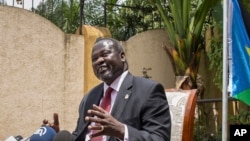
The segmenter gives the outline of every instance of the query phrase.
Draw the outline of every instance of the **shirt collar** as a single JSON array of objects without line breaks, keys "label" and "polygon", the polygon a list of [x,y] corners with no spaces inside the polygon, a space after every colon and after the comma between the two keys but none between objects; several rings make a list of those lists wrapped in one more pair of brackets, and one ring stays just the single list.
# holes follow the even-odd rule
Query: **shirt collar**
[{"label": "shirt collar", "polygon": [[117,92],[118,92],[121,86],[121,85],[125,78],[128,73],[128,71],[124,71],[120,76],[116,78],[114,82],[109,86],[105,83],[104,84],[104,90],[105,92],[108,87],[114,88],[113,89]]}]

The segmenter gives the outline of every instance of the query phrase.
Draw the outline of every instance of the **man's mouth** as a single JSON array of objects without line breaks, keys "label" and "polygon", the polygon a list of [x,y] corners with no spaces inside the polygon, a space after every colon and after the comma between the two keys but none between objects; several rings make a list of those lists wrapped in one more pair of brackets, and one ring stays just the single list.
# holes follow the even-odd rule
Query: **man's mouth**
[{"label": "man's mouth", "polygon": [[101,73],[105,73],[103,72],[107,71],[108,68],[106,66],[102,66],[98,68],[98,72]]}]

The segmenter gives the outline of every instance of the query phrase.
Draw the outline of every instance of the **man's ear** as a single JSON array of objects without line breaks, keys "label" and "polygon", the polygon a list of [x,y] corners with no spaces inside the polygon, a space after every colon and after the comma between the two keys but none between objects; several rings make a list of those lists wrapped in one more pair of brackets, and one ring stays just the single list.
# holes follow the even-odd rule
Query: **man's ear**
[{"label": "man's ear", "polygon": [[126,57],[124,52],[121,52],[120,56],[122,61],[125,62],[126,61]]}]

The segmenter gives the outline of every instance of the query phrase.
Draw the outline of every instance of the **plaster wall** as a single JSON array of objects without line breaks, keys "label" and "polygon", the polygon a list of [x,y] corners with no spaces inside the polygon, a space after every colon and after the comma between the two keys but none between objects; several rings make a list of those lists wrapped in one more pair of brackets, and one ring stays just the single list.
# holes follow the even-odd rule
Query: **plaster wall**
[{"label": "plaster wall", "polygon": [[0,102],[0,140],[3,140],[12,135],[21,135],[27,137],[33,134],[40,126],[45,118],[52,121],[54,112],[59,113],[60,128],[72,131],[75,127],[78,114],[78,107],[83,94],[83,75],[84,71],[83,66],[84,59],[83,54],[84,40],[83,36],[66,34],[49,21],[29,11],[23,9],[5,6],[0,6],[0,44]]},{"label": "plaster wall", "polygon": [[139,76],[143,76],[143,68],[148,68],[152,69],[147,71],[147,75],[152,79],[156,81],[161,83],[165,88],[173,88],[174,86],[175,79],[173,71],[171,67],[171,65],[167,55],[162,45],[165,44],[165,45],[169,45],[167,41],[169,40],[168,35],[165,30],[148,30],[150,31],[143,32],[132,37],[128,40],[127,41],[122,43],[125,49],[127,60],[128,58],[129,69],[133,74]]}]

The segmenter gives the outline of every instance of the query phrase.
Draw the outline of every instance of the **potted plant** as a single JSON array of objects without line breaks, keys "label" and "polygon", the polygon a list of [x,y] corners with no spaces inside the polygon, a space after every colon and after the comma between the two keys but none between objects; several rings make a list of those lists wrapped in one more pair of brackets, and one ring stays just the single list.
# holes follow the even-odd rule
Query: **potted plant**
[{"label": "potted plant", "polygon": [[157,0],[150,0],[157,8],[162,18],[170,39],[170,46],[163,45],[165,50],[168,55],[172,65],[176,78],[176,89],[190,89],[197,88],[196,82],[201,54],[204,47],[204,38],[202,34],[203,29],[205,24],[206,18],[211,8],[217,4],[221,0],[171,0],[167,1]]}]

